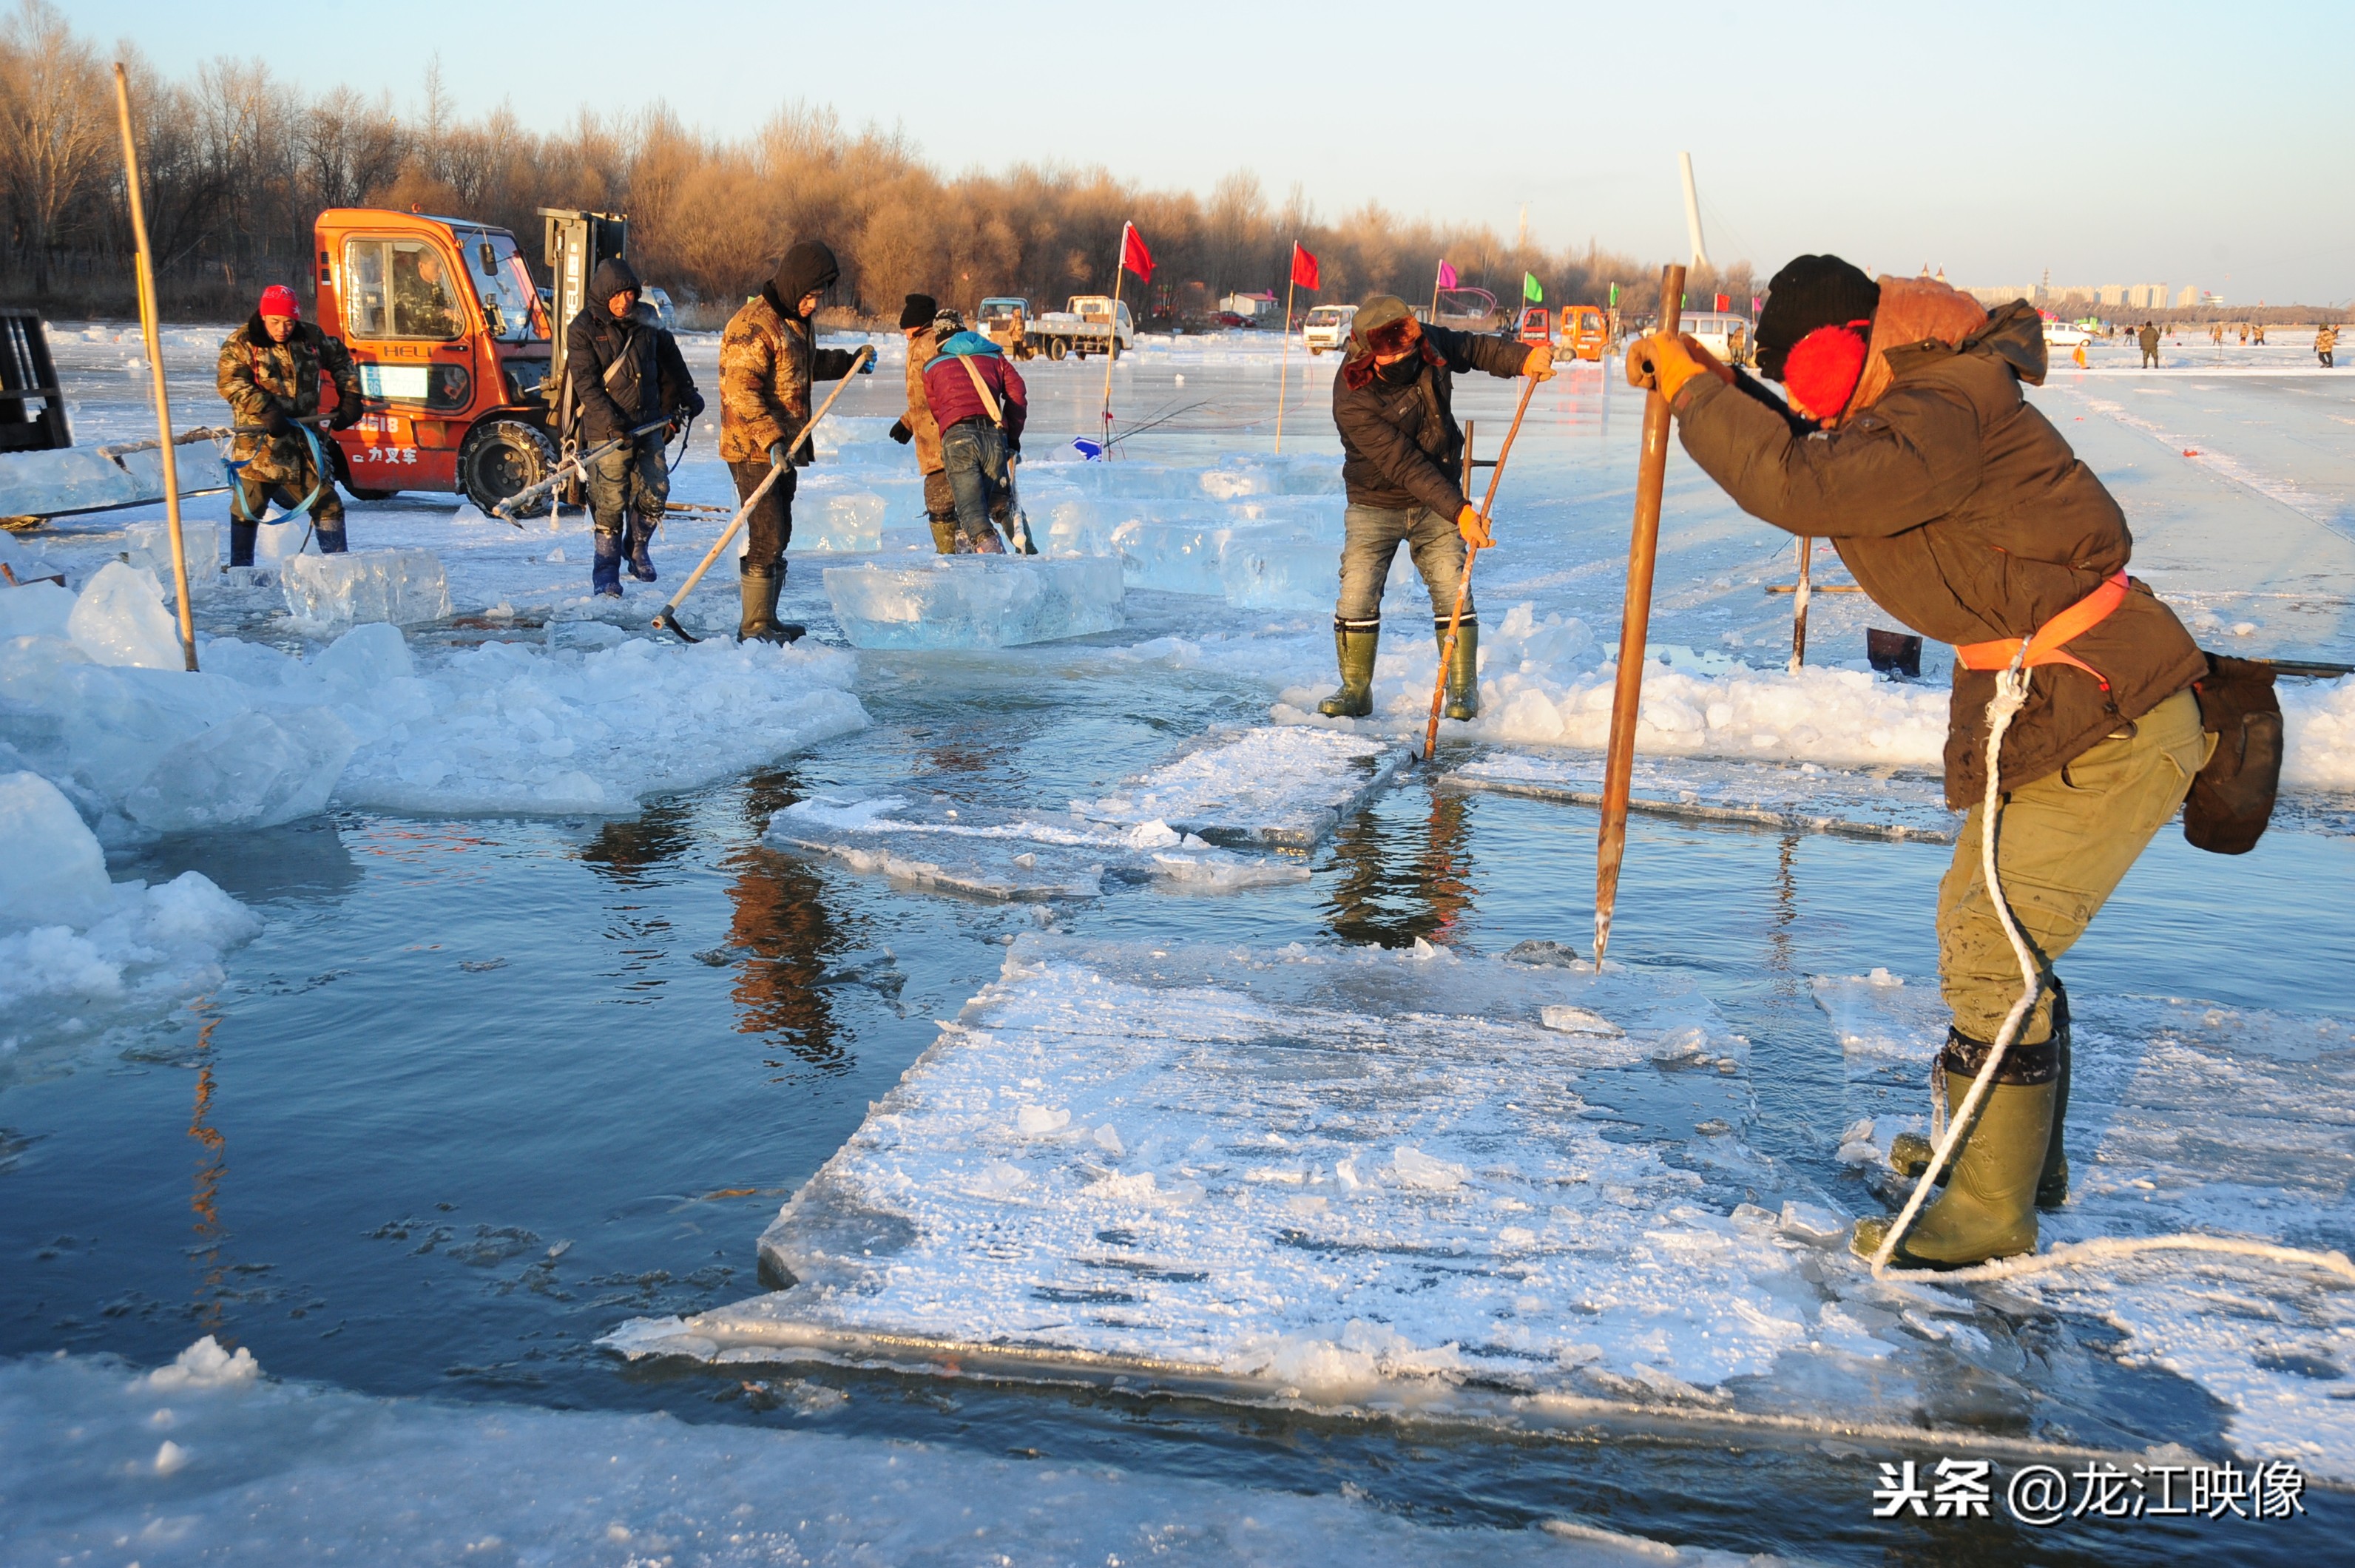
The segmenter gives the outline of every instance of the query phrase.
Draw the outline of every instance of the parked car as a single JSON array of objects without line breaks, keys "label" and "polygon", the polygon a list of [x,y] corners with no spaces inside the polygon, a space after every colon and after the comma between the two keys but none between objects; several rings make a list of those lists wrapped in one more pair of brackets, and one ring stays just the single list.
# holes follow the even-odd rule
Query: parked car
[{"label": "parked car", "polygon": [[1307,315],[1303,333],[1305,345],[1312,356],[1329,350],[1346,350],[1358,308],[1355,304],[1316,305]]},{"label": "parked car", "polygon": [[2048,347],[2072,348],[2092,343],[2094,335],[2085,328],[2054,320],[2047,320],[2042,323],[2042,336]]}]

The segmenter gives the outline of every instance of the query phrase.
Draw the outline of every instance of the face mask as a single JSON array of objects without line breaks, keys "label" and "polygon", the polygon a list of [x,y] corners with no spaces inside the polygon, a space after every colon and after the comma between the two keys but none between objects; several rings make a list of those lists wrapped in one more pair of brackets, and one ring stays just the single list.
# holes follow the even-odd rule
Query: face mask
[{"label": "face mask", "polygon": [[1387,384],[1402,387],[1412,383],[1419,376],[1423,368],[1420,353],[1414,353],[1389,365],[1378,367],[1378,374]]}]

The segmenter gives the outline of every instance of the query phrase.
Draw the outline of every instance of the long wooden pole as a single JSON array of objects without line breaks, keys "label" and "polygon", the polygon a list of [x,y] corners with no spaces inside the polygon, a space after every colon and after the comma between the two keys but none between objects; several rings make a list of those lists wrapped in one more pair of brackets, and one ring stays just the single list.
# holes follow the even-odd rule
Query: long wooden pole
[{"label": "long wooden pole", "polygon": [[1793,644],[1788,667],[1789,674],[1797,675],[1804,664],[1807,629],[1808,613],[1812,590],[1811,577],[1812,539],[1802,536],[1798,542],[1798,563],[1796,585],[1794,589],[1795,607]]},{"label": "long wooden pole", "polygon": [[[1428,763],[1433,755],[1448,673],[1457,645],[1473,570],[1480,546],[1468,542],[1446,635],[1440,649],[1440,660],[1427,726],[1423,760]],[[1492,470],[1490,482],[1479,508],[1484,528],[1489,518],[1507,461],[1538,381],[1533,378],[1526,378],[1513,420]],[[1467,432],[1465,476],[1468,484],[1470,450]]]},{"label": "long wooden pole", "polygon": [[135,272],[145,353],[152,371],[153,394],[159,427],[159,453],[177,602],[177,619],[186,670],[195,673],[198,668],[177,481],[176,456],[160,339],[151,249],[145,222],[126,69],[118,62],[113,72],[122,139],[127,195],[136,251]]},{"label": "long wooden pole", "polygon": [[[1628,803],[1671,421],[1668,402],[1656,387],[1647,393],[1642,432],[1637,485],[1607,754],[1598,847],[1594,961],[1599,969],[1607,948],[1625,847]],[[1679,330],[1686,267],[1673,264],[1663,270],[1658,330],[1672,335]]]},{"label": "long wooden pole", "polygon": [[[1282,349],[1278,416],[1276,424],[1275,453],[1281,455],[1285,403],[1288,394],[1288,354],[1295,282],[1287,279],[1286,307]],[[1295,240],[1295,266],[1298,248]]]},{"label": "long wooden pole", "polygon": [[1124,221],[1115,261],[1115,285],[1107,323],[1108,332],[1102,418],[1104,455],[1109,457],[1113,421],[1112,409],[1113,371],[1118,350],[1117,318],[1125,269],[1126,239],[1133,223]]}]

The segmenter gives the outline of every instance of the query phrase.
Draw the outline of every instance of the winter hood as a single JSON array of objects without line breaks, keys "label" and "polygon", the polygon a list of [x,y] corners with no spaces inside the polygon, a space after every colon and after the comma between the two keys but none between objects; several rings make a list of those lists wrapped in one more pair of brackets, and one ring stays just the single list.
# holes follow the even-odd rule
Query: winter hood
[{"label": "winter hood", "polygon": [[942,358],[964,356],[1000,357],[1001,351],[994,342],[978,333],[967,329],[957,332],[939,345],[933,360],[928,363],[936,363]]},{"label": "winter hood", "polygon": [[2045,367],[2041,329],[2034,312],[2023,304],[2006,307],[2007,315],[2015,308],[2025,311],[2035,346],[2032,371],[2010,351],[1993,343],[1985,329],[1994,325],[1976,299],[1935,280],[1883,276],[1878,280],[1880,292],[1865,367],[1841,416],[1843,422],[1871,405],[1888,389],[1894,379],[1889,356],[1919,347],[1934,347],[1946,353],[1984,343],[2015,364],[2032,383],[2041,383]]},{"label": "winter hood", "polygon": [[637,293],[642,286],[639,278],[628,262],[617,256],[600,262],[592,274],[589,293],[590,303],[602,308],[613,294],[624,293]]},{"label": "winter hood", "polygon": [[839,279],[839,266],[834,252],[821,241],[803,240],[793,245],[781,259],[767,290],[771,305],[782,317],[799,319],[796,306],[804,296],[828,289]]}]

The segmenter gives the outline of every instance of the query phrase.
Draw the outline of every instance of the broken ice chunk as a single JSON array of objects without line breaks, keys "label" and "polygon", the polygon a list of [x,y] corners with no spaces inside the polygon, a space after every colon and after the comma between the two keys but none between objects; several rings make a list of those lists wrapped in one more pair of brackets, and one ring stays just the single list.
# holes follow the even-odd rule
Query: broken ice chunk
[{"label": "broken ice chunk", "polygon": [[66,626],[70,638],[95,662],[105,665],[177,670],[186,668],[175,618],[162,607],[162,591],[154,575],[144,568],[111,560],[91,576],[78,595]]},{"label": "broken ice chunk", "polygon": [[1034,1104],[1024,1104],[1018,1109],[1017,1126],[1021,1135],[1027,1137],[1040,1137],[1063,1129],[1071,1121],[1069,1109],[1052,1109]]},{"label": "broken ice chunk", "polygon": [[280,580],[289,614],[300,624],[323,628],[378,622],[405,625],[448,616],[452,609],[443,567],[432,551],[420,548],[319,555],[301,554],[283,559]]},{"label": "broken ice chunk", "polygon": [[1075,813],[1099,821],[1129,823],[1161,822],[1215,844],[1310,848],[1395,777],[1408,755],[1395,745],[1376,738],[1310,727],[1270,727],[1212,732],[1161,767],[1136,779],[1118,794],[1072,804]]},{"label": "broken ice chunk", "polygon": [[895,649],[1005,647],[1116,630],[1125,624],[1120,565],[1107,557],[935,557],[919,566],[828,567],[822,577],[845,635],[855,647]]},{"label": "broken ice chunk", "polygon": [[1392,1169],[1400,1185],[1418,1189],[1443,1192],[1453,1191],[1464,1185],[1470,1174],[1465,1166],[1426,1155],[1412,1146],[1401,1145],[1393,1154]]},{"label": "broken ice chunk", "polygon": [[[182,525],[183,549],[192,599],[203,600],[219,579],[221,565],[220,525],[208,521],[185,520]],[[131,564],[151,571],[168,596],[176,592],[169,522],[130,523],[125,529]]]},{"label": "broken ice chunk", "polygon": [[1545,1006],[1540,1016],[1544,1028],[1563,1033],[1614,1037],[1623,1034],[1621,1028],[1590,1010],[1572,1006],[1557,1004]]},{"label": "broken ice chunk", "polygon": [[881,549],[881,529],[886,509],[885,497],[871,492],[827,495],[814,517],[797,529],[794,544],[797,549],[811,552],[848,553],[875,552]]}]

